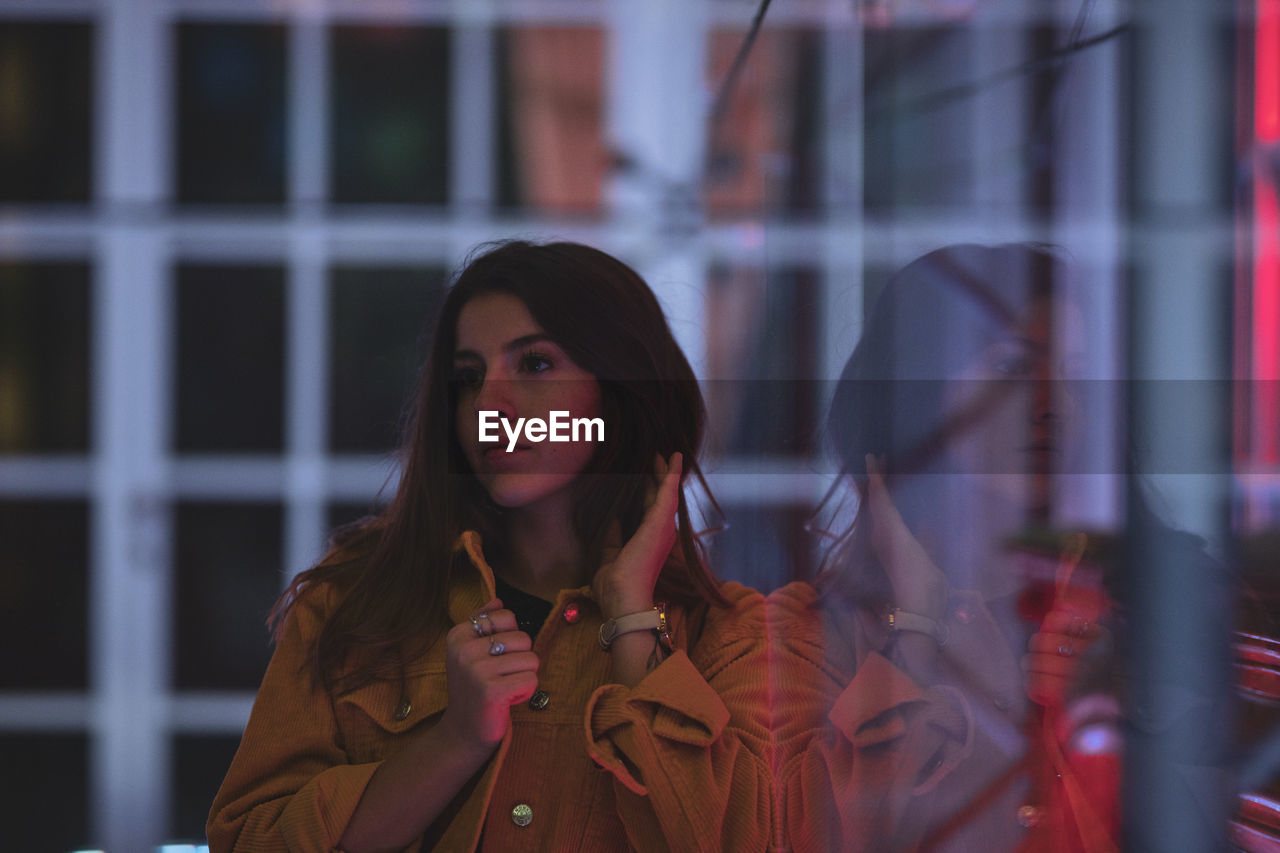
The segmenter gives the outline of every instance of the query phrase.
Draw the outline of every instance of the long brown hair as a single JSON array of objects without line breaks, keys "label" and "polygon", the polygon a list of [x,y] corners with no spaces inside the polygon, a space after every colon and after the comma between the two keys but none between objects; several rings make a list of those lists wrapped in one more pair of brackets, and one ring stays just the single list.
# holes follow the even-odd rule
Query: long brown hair
[{"label": "long brown hair", "polygon": [[[312,656],[315,676],[333,692],[347,691],[376,678],[394,677],[402,660],[418,655],[448,627],[446,595],[465,558],[453,546],[463,530],[480,529],[490,553],[502,554],[503,513],[473,475],[458,441],[455,420],[458,385],[451,378],[458,317],[465,303],[482,294],[498,292],[516,296],[553,341],[600,383],[607,435],[582,475],[575,480],[574,525],[588,559],[598,566],[611,526],[617,521],[624,541],[638,528],[656,455],[684,454],[684,477],[694,476],[718,512],[696,460],[704,434],[705,408],[694,374],[672,335],[655,295],[635,270],[604,252],[580,244],[513,242],[486,245],[461,268],[440,309],[431,348],[406,421],[401,451],[401,475],[396,493],[383,512],[337,531],[328,554],[315,567],[299,575],[277,602],[270,617],[277,633],[305,586],[332,583],[341,598],[316,637]],[[683,489],[679,501],[678,545],[660,574],[655,595],[667,601],[684,605],[725,604],[693,533]]]}]

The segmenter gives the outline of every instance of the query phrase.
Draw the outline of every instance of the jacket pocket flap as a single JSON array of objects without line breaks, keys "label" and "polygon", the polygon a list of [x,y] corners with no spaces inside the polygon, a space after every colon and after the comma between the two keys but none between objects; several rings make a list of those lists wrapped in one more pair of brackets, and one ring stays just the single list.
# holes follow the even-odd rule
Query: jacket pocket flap
[{"label": "jacket pocket flap", "polygon": [[403,684],[398,679],[377,681],[337,698],[336,706],[339,717],[354,712],[362,713],[378,727],[390,733],[406,732],[423,720],[447,708],[447,678],[442,668],[407,674]]}]

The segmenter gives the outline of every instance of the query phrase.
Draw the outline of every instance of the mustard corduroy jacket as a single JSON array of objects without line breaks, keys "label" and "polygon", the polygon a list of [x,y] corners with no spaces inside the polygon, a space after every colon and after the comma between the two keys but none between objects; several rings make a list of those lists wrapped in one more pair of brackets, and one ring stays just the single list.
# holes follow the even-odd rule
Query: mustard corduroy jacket
[{"label": "mustard corduroy jacket", "polygon": [[[546,707],[513,706],[509,731],[491,759],[410,850],[759,851],[769,846],[773,830],[767,660],[762,596],[738,583],[723,586],[730,608],[668,609],[676,651],[631,689],[610,680],[610,657],[596,641],[602,618],[588,587],[561,591],[533,646],[540,659],[539,689],[547,694]],[[212,851],[333,851],[337,846],[374,770],[421,727],[435,725],[447,705],[444,638],[406,667],[404,681],[379,681],[335,698],[314,682],[308,665],[310,644],[335,602],[331,590],[305,592],[291,612],[256,699],[237,754],[213,804],[207,830]],[[458,624],[494,596],[494,575],[482,556],[478,534],[461,539],[476,571],[455,584],[448,603],[451,620]],[[531,810],[532,819],[521,827],[512,817],[517,805]]]}]

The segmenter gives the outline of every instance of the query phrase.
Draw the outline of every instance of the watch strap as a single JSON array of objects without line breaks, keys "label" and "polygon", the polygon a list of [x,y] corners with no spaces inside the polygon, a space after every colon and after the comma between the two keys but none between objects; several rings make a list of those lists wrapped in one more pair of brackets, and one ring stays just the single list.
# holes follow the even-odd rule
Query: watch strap
[{"label": "watch strap", "polygon": [[949,632],[945,625],[925,616],[895,608],[889,611],[886,617],[886,626],[892,631],[908,631],[926,634],[934,639],[940,646],[945,646],[949,638]]},{"label": "watch strap", "polygon": [[600,627],[598,637],[602,649],[607,651],[617,637],[623,634],[647,630],[653,630],[664,646],[669,649],[671,644],[668,622],[664,603],[659,603],[649,610],[627,614],[604,622]]}]

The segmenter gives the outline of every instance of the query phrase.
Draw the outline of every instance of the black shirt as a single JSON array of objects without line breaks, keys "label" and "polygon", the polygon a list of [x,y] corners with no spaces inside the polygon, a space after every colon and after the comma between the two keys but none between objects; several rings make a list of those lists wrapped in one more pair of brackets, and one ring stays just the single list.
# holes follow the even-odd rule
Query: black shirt
[{"label": "black shirt", "polygon": [[495,574],[495,585],[497,596],[503,603],[504,608],[512,611],[516,615],[518,629],[534,638],[552,611],[553,604],[541,598],[513,587]]}]

